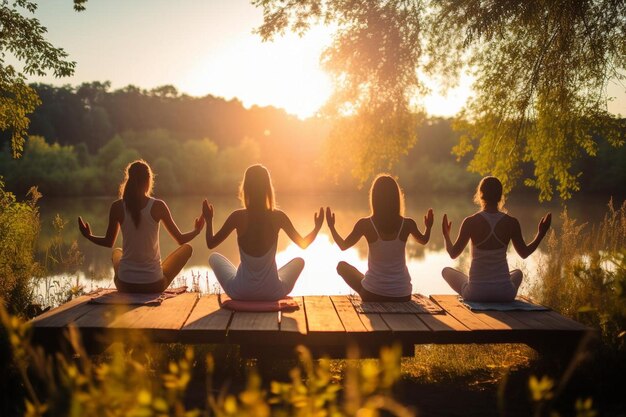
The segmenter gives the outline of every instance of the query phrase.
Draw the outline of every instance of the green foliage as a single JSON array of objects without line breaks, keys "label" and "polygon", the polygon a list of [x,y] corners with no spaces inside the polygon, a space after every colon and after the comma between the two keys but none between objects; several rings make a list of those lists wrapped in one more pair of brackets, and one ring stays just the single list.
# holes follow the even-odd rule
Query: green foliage
[{"label": "green foliage", "polygon": [[71,146],[61,146],[57,144],[48,144],[42,137],[32,136],[27,140],[23,157],[19,159],[11,159],[7,154],[3,155],[2,165],[4,165],[3,173],[11,187],[19,193],[24,192],[36,184],[43,194],[50,195],[57,193],[64,195],[74,195],[82,191],[81,180],[73,176],[79,168],[78,159],[76,154]]},{"label": "green foliage", "polygon": [[[211,377],[216,363],[210,354],[203,360],[207,374],[207,401],[205,410],[187,408],[184,401],[191,379],[194,366],[201,366],[195,358],[193,350],[189,347],[179,360],[169,361],[165,369],[159,369],[151,345],[140,338],[130,341],[136,348],[127,350],[117,342],[100,361],[92,361],[83,348],[78,331],[74,328],[69,329],[68,340],[72,350],[72,359],[60,354],[52,357],[30,344],[30,329],[28,323],[8,314],[0,305],[0,320],[11,347],[12,363],[26,388],[25,415],[34,417],[43,415],[88,416],[248,416],[252,417],[281,416],[376,416],[383,412],[387,415],[406,417],[414,415],[410,410],[392,398],[392,388],[400,376],[400,348],[382,349],[379,366],[367,361],[362,367],[354,360],[346,375],[345,389],[341,387],[330,372],[330,361],[323,359],[316,365],[306,348],[298,348],[300,364],[290,372],[291,382],[271,382],[269,394],[256,373],[250,374],[245,388],[240,393],[230,393],[223,388],[216,396]],[[38,384],[40,378],[45,384]]]},{"label": "green foliage", "polygon": [[[41,103],[34,90],[25,84],[26,75],[44,76],[51,71],[55,77],[65,77],[73,74],[75,63],[67,60],[67,53],[61,49],[55,47],[44,38],[46,28],[41,25],[38,19],[28,16],[35,13],[37,6],[36,2],[25,0],[8,0],[0,2],[0,131],[10,131],[13,156],[17,158],[21,154],[29,123],[28,115]],[[5,63],[7,54],[18,60],[22,66],[21,70]],[[75,7],[80,8],[86,0],[75,0]]]},{"label": "green foliage", "polygon": [[18,202],[14,195],[4,190],[4,184],[0,179],[0,298],[6,304],[6,308],[14,314],[25,314],[29,305],[32,301],[32,278],[40,274],[40,267],[34,258],[35,248],[39,232],[39,217],[37,202],[40,196],[36,188],[31,189],[28,200],[24,202]]},{"label": "green foliage", "polygon": [[[623,80],[626,67],[626,9],[621,1],[509,1],[451,0],[439,1],[417,0],[371,1],[311,0],[292,2],[257,0],[252,3],[263,9],[264,21],[257,31],[265,41],[288,30],[301,34],[319,21],[336,27],[332,45],[322,54],[321,61],[334,77],[335,92],[326,109],[329,115],[348,117],[338,121],[330,146],[341,156],[350,155],[349,162],[361,165],[351,171],[363,181],[415,143],[415,136],[395,134],[416,128],[415,121],[409,118],[411,98],[426,91],[418,75],[420,71],[436,78],[446,86],[454,85],[462,71],[470,71],[475,77],[475,94],[460,117],[459,125],[465,132],[455,150],[458,156],[471,155],[470,171],[499,176],[508,190],[520,181],[539,190],[541,199],[551,199],[555,189],[563,199],[579,189],[580,171],[575,164],[585,155],[595,156],[599,141],[605,140],[614,147],[622,146],[625,139],[626,121],[607,112],[607,85],[613,80]],[[528,176],[523,167],[531,163],[533,170]],[[378,129],[379,124],[397,127]]]}]

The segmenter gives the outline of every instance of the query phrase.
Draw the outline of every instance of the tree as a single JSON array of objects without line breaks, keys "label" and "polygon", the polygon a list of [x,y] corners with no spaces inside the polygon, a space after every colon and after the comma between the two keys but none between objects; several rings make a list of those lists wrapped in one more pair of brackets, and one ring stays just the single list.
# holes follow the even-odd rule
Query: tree
[{"label": "tree", "polygon": [[[63,49],[55,47],[45,39],[46,28],[41,25],[38,19],[27,16],[35,13],[37,6],[35,2],[27,0],[0,0],[0,131],[10,131],[13,156],[18,158],[22,151],[29,124],[28,114],[32,113],[41,102],[34,90],[26,84],[26,75],[33,75],[43,76],[50,72],[56,77],[65,77],[73,74],[75,63],[67,60],[67,54]],[[12,57],[22,64],[22,70],[17,69],[6,62],[8,57]],[[83,10],[87,0],[74,0],[74,8],[78,11]]]},{"label": "tree", "polygon": [[564,199],[578,189],[580,173],[574,163],[585,154],[595,155],[600,139],[621,147],[625,139],[626,121],[607,112],[607,85],[610,80],[623,80],[626,67],[626,2],[622,0],[545,0],[529,2],[524,0],[386,0],[305,0],[299,1],[253,0],[256,6],[263,8],[264,21],[257,31],[265,41],[289,29],[302,35],[314,22],[337,26],[332,45],[322,54],[321,61],[334,77],[336,90],[326,109],[331,116],[342,116],[331,145],[360,164],[355,173],[362,176],[372,175],[387,160],[394,162],[394,155],[414,142],[415,119],[408,118],[416,110],[410,106],[412,96],[426,91],[418,75],[420,71],[443,80],[445,85],[454,85],[461,71],[470,70],[475,78],[475,95],[460,116],[458,125],[465,133],[453,151],[460,157],[471,153],[470,171],[500,176],[508,189],[522,178],[522,165],[529,162],[534,168],[533,175],[524,182],[539,189],[541,199],[551,199],[555,188]]}]

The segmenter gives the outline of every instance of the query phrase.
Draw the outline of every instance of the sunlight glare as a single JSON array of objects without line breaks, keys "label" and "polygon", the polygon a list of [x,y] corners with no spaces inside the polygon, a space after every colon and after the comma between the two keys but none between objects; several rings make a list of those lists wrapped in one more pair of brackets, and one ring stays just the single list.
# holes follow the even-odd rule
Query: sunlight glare
[{"label": "sunlight glare", "polygon": [[258,35],[247,34],[230,40],[221,47],[202,59],[181,78],[180,84],[181,90],[197,96],[212,94],[230,99],[236,97],[247,107],[254,105],[265,106],[270,105],[283,108],[289,113],[305,118],[314,115],[330,96],[332,86],[329,76],[320,68],[319,59],[321,53],[331,38],[330,28],[319,26],[313,28],[301,38],[291,32],[270,42],[263,43]]},{"label": "sunlight glare", "polygon": [[451,87],[445,92],[440,82],[421,73],[420,78],[426,87],[430,89],[430,93],[423,97],[415,97],[411,104],[420,106],[424,108],[428,115],[438,117],[454,117],[464,107],[472,94],[472,88],[473,79],[468,73],[463,73],[460,77],[458,85]]},{"label": "sunlight glare", "polygon": [[331,237],[324,233],[320,233],[314,242],[305,250],[292,243],[283,251],[277,254],[277,263],[279,267],[285,264],[295,257],[302,257],[305,262],[305,267],[293,290],[291,295],[316,295],[339,294],[349,294],[353,292],[336,271],[336,267],[339,261],[345,261],[364,272],[367,268],[367,261],[360,258],[356,248],[351,248],[343,252],[332,241]]}]

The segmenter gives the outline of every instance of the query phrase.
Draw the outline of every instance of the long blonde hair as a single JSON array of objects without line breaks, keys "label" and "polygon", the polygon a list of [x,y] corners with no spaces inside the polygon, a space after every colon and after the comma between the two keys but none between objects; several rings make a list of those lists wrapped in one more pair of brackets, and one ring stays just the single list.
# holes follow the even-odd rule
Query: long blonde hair
[{"label": "long blonde hair", "polygon": [[243,180],[240,186],[239,193],[239,197],[243,205],[246,209],[262,211],[265,210],[272,211],[276,206],[275,201],[274,190],[269,172],[263,165],[257,164],[251,166],[246,169]]},{"label": "long blonde hair", "polygon": [[396,225],[396,221],[398,217],[403,216],[404,210],[404,195],[397,182],[393,177],[387,174],[379,174],[374,180],[370,189],[369,198],[370,202],[371,214],[382,231],[387,233],[391,233]]},{"label": "long blonde hair", "polygon": [[120,198],[122,198],[126,207],[130,213],[135,226],[138,227],[140,222],[141,200],[143,196],[151,196],[153,187],[153,174],[149,165],[144,160],[137,160],[127,165],[125,172],[125,176],[119,190]]}]

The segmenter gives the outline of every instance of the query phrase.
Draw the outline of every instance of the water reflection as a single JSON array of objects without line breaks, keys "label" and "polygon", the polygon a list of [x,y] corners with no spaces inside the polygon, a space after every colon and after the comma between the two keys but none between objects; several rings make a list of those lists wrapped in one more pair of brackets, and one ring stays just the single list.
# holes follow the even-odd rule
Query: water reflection
[{"label": "water reflection", "polygon": [[[40,284],[40,295],[46,292],[46,285],[56,282],[56,288],[68,287],[78,282],[88,290],[100,287],[112,286],[111,250],[94,245],[81,237],[75,223],[78,215],[89,221],[94,234],[104,234],[111,198],[86,198],[82,199],[61,199],[41,202],[42,229],[38,250],[41,258],[54,235],[52,220],[57,212],[69,222],[61,233],[67,243],[77,239],[79,248],[84,255],[84,263],[75,274],[48,277]],[[440,196],[426,201],[422,199],[407,199],[406,215],[414,218],[423,231],[423,215],[430,206],[435,210],[435,223],[431,240],[425,247],[410,239],[407,248],[408,267],[411,274],[414,292],[427,294],[452,292],[439,273],[445,265],[468,270],[468,250],[458,260],[451,260],[444,250],[440,227],[441,217],[445,211],[453,223],[453,235],[457,232],[462,219],[476,210],[469,192],[467,196]],[[281,232],[278,243],[277,262],[280,267],[294,257],[302,257],[307,265],[292,292],[296,295],[348,294],[351,290],[335,272],[337,262],[343,260],[353,265],[363,272],[367,270],[367,244],[364,238],[354,247],[343,252],[333,244],[325,225],[315,242],[305,250],[300,249]],[[337,229],[343,236],[349,233],[355,222],[369,213],[366,190],[354,194],[334,195],[279,196],[279,205],[291,218],[296,228],[302,233],[308,233],[313,226],[313,213],[321,206],[331,206],[336,213]],[[216,291],[219,287],[208,265],[209,252],[202,234],[191,242],[194,252],[187,266],[175,281],[177,285],[198,286],[201,291]],[[539,218],[548,211],[558,213],[561,209],[556,203],[539,205],[534,198],[511,200],[506,203],[510,213],[518,218],[522,224],[524,237],[528,241],[534,236]],[[200,214],[201,197],[178,197],[167,199],[175,221],[183,231],[191,230],[193,219]],[[605,211],[606,201],[569,203],[570,215],[590,221],[598,220]],[[239,207],[239,201],[234,197],[219,196],[210,199],[216,208],[214,228],[219,228],[231,211]],[[510,268],[522,268],[531,280],[541,254],[537,253],[523,261],[511,251]],[[216,249],[235,264],[240,261],[235,236],[231,236]],[[176,248],[174,240],[161,227],[161,250],[163,257]],[[553,225],[559,228],[559,218],[555,215]],[[115,246],[122,246],[120,236]]]}]

